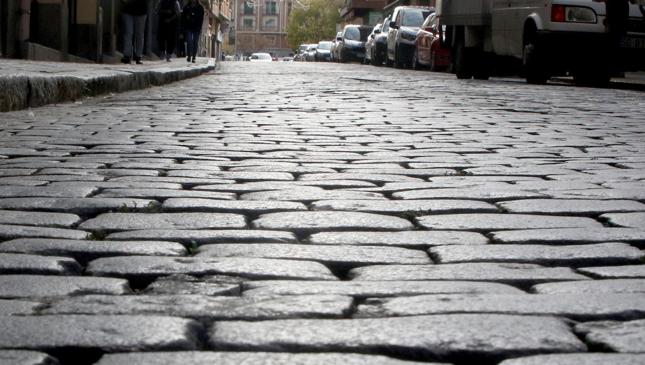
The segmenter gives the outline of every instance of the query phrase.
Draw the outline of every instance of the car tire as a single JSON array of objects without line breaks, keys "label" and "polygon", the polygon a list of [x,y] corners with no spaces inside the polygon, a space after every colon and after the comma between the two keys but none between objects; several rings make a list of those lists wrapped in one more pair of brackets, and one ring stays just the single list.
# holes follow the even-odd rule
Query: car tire
[{"label": "car tire", "polygon": [[545,67],[541,48],[537,41],[536,29],[534,25],[527,25],[524,32],[524,44],[522,58],[523,66],[523,70],[527,83],[539,85],[545,84],[549,78]]},{"label": "car tire", "polygon": [[574,71],[573,76],[574,82],[577,86],[592,87],[598,87],[602,88],[608,86],[611,78],[609,70],[605,70],[601,67],[593,70],[587,67],[583,67],[582,69]]}]

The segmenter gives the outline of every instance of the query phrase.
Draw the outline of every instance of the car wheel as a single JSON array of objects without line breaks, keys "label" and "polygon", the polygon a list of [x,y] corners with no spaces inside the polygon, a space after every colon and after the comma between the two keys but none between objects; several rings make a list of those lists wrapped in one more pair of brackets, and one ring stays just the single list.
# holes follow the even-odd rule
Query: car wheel
[{"label": "car wheel", "polygon": [[528,84],[545,84],[549,78],[544,65],[542,54],[536,40],[536,31],[534,26],[528,26],[524,35],[523,62],[523,70]]},{"label": "car wheel", "polygon": [[574,82],[577,86],[598,87],[607,87],[609,84],[611,76],[609,70],[603,70],[601,66],[594,70],[592,70],[588,67],[582,67],[584,68],[574,71],[573,76]]}]

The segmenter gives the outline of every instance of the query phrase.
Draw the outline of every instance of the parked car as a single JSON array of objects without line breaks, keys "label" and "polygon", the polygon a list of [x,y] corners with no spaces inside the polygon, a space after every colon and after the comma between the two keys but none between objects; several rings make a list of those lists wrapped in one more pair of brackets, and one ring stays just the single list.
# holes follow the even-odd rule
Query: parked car
[{"label": "parked car", "polygon": [[422,66],[429,67],[431,71],[437,71],[449,69],[451,62],[451,57],[450,50],[445,44],[445,29],[439,24],[439,20],[436,13],[432,13],[426,19],[417,35],[415,43],[416,47],[412,62],[412,67],[416,69]]},{"label": "parked car", "polygon": [[411,64],[415,48],[415,42],[417,34],[424,21],[434,10],[433,8],[412,6],[400,6],[395,8],[392,18],[389,25],[390,27],[387,39],[387,55],[386,64],[398,67],[405,67]]},{"label": "parked car", "polygon": [[379,33],[375,34],[373,45],[371,48],[371,53],[370,58],[372,65],[380,66],[385,62],[387,55],[387,38],[389,30],[389,23],[391,18],[389,15],[384,21],[381,28]]},{"label": "parked car", "polygon": [[249,57],[249,61],[254,62],[271,62],[273,61],[273,57],[268,53],[254,53]]},{"label": "parked car", "polygon": [[315,61],[331,61],[331,52],[332,42],[330,41],[320,41],[317,46],[314,56]]},{"label": "parked car", "polygon": [[294,57],[294,61],[304,61],[305,59],[305,54],[308,47],[308,44],[301,44],[296,52],[295,56]]},{"label": "parked car", "polygon": [[345,62],[353,60],[362,62],[365,56],[365,43],[372,30],[372,26],[358,25],[346,25],[343,31],[338,47],[338,58],[339,62]]},{"label": "parked car", "polygon": [[315,55],[318,44],[309,44],[307,49],[305,52],[305,61],[310,62],[316,61],[315,60]]},{"label": "parked car", "polygon": [[370,64],[371,62],[375,38],[381,31],[382,26],[381,22],[374,27],[367,40],[365,44],[365,54],[364,63],[366,64]]},{"label": "parked car", "polygon": [[332,42],[332,46],[330,51],[331,59],[334,62],[338,61],[338,46],[341,39],[342,41],[342,32],[337,32],[336,36]]}]

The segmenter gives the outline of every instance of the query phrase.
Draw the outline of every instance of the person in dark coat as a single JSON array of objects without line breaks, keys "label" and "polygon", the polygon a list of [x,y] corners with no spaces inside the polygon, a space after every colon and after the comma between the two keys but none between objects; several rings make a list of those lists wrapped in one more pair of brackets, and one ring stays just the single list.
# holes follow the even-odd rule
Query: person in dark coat
[{"label": "person in dark coat", "polygon": [[145,29],[148,7],[148,0],[121,0],[121,8],[123,24],[123,55],[122,62],[128,64],[134,59],[137,64],[142,64],[141,60],[143,52],[145,36]]},{"label": "person in dark coat", "polygon": [[182,25],[184,32],[187,45],[186,56],[187,54],[187,61],[195,63],[199,42],[199,38],[203,24],[204,18],[204,10],[201,4],[196,0],[190,0],[183,9],[182,14]]},{"label": "person in dark coat", "polygon": [[179,21],[182,10],[178,0],[160,0],[157,6],[158,22],[158,32],[159,48],[168,63],[170,61],[171,55],[174,53],[176,44]]}]

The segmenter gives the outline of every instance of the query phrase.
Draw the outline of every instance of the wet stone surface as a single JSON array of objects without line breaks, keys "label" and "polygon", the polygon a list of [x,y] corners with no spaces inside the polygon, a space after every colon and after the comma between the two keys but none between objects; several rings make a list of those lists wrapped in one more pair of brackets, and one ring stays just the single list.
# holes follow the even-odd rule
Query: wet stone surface
[{"label": "wet stone surface", "polygon": [[[541,364],[643,364],[642,354],[629,353],[642,338],[645,231],[645,161],[642,91],[572,87],[564,80],[538,87],[510,78],[481,81],[456,80],[452,74],[359,65],[294,62],[255,63],[223,62],[215,72],[171,85],[0,114],[0,360],[18,350],[49,354],[10,358],[9,363],[112,364],[402,364],[418,361],[458,365]],[[162,63],[170,70],[193,67],[180,62]]]},{"label": "wet stone surface", "polygon": [[43,352],[20,350],[0,350],[0,363],[3,364],[26,365],[57,365],[58,361],[54,358]]}]

